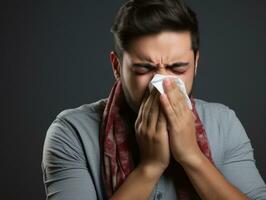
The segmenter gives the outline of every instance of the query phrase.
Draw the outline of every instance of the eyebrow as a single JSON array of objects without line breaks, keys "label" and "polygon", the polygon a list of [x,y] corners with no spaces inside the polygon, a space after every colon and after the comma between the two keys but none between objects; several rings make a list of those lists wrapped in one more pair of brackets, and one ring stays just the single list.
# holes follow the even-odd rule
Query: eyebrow
[{"label": "eyebrow", "polygon": [[[142,66],[153,68],[160,66],[158,64],[156,65],[149,63],[133,63],[132,66],[137,67],[144,67]],[[181,67],[189,65],[189,62],[177,62],[170,64],[166,64],[166,67],[171,67],[169,68],[174,67]]]}]

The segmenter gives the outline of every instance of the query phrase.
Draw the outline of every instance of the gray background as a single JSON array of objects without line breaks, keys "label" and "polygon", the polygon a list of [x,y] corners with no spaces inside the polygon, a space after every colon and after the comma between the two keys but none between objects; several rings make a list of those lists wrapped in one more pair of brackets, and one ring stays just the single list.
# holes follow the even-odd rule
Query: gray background
[{"label": "gray background", "polygon": [[[1,199],[44,199],[45,192],[42,181],[41,167],[41,157],[43,143],[47,129],[57,114],[64,109],[76,107],[82,104],[93,102],[108,95],[114,80],[109,59],[109,53],[112,49],[112,37],[110,29],[113,18],[122,1],[70,1],[64,0],[48,1],[17,1],[9,0],[0,2],[1,27],[0,48],[0,64],[1,68],[0,79],[1,102],[0,179]],[[265,55],[266,33],[265,21],[266,17],[266,1],[261,0],[215,1],[211,0],[207,1],[189,0],[189,4],[198,12],[201,30],[201,56],[196,85],[195,96],[209,101],[222,103],[235,110],[250,138],[254,149],[257,165],[264,179],[266,178],[266,162],[264,158],[266,133],[265,121],[266,117],[266,94],[265,87],[266,59]]]}]

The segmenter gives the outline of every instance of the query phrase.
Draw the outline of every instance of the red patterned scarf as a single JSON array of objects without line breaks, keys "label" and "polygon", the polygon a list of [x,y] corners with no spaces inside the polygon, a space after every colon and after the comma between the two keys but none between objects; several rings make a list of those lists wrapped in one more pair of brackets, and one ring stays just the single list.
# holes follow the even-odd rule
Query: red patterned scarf
[{"label": "red patterned scarf", "polygon": [[[116,81],[112,89],[103,113],[100,131],[101,164],[101,171],[104,184],[106,190],[107,198],[110,198],[112,195],[123,182],[129,174],[135,167],[135,165],[132,156],[132,150],[129,144],[129,135],[127,120],[120,115],[122,109],[128,109],[130,114],[130,109],[126,102],[120,81]],[[170,173],[174,173],[176,180],[175,184],[177,188],[179,199],[183,200],[190,199],[190,194],[192,190],[194,191],[192,186],[182,167],[176,162],[171,162],[173,163],[168,170]],[[201,150],[208,159],[212,162],[211,154],[206,133],[195,108],[195,101],[192,96],[191,100],[193,107],[193,112],[196,117],[195,121],[197,141]]]}]

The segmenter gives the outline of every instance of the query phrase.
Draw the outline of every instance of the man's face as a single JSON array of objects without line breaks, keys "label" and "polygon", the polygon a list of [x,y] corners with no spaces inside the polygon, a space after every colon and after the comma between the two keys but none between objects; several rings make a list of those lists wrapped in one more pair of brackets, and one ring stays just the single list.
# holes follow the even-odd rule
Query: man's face
[{"label": "man's face", "polygon": [[124,50],[123,61],[120,66],[114,66],[114,62],[112,62],[114,71],[117,77],[121,79],[123,90],[127,101],[130,107],[137,113],[146,90],[148,90],[149,83],[155,74],[172,75],[178,75],[182,79],[185,84],[187,93],[188,93],[190,97],[192,89],[195,69],[195,65],[198,60],[198,54],[195,61],[194,53],[191,47],[191,37],[189,32],[169,32],[162,32],[158,34],[145,36],[138,38],[131,42],[130,49],[126,52]]}]

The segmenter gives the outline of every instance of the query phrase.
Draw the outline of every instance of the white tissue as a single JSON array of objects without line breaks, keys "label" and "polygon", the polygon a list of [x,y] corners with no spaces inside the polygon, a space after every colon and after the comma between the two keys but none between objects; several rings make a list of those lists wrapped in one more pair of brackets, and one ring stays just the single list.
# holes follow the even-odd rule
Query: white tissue
[{"label": "white tissue", "polygon": [[184,82],[177,76],[171,75],[167,75],[155,74],[149,85],[150,92],[154,86],[162,95],[164,93],[163,84],[163,80],[167,78],[169,78],[174,79],[176,83],[179,87],[180,89],[183,93],[185,97],[187,105],[188,105],[189,109],[193,110],[192,109],[192,105],[190,100],[187,94]]}]

